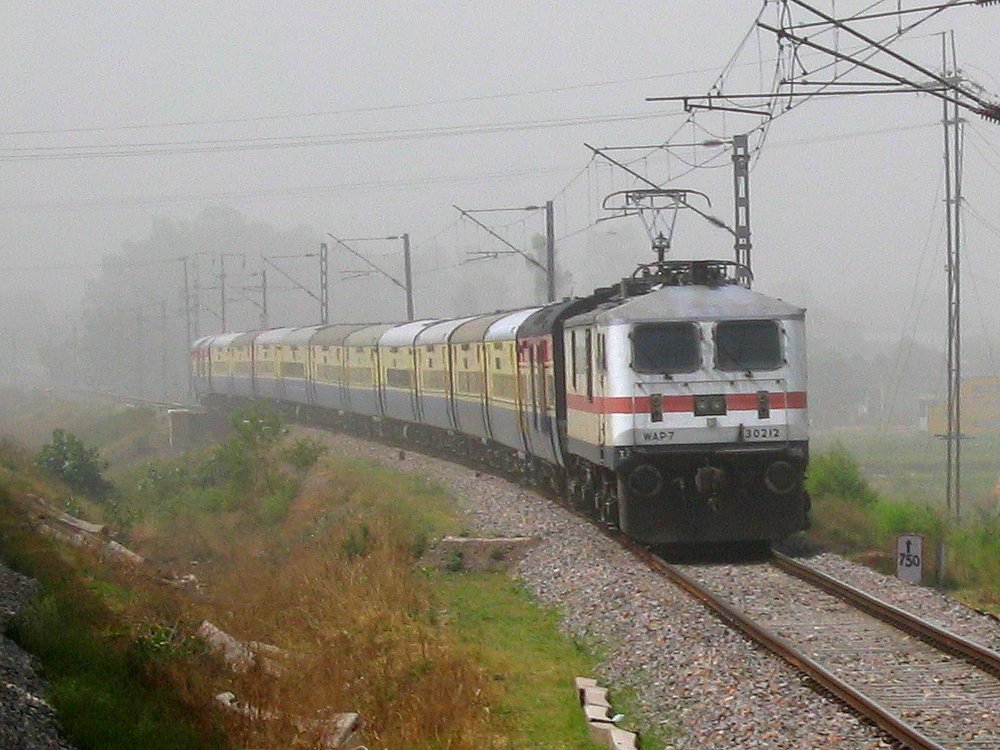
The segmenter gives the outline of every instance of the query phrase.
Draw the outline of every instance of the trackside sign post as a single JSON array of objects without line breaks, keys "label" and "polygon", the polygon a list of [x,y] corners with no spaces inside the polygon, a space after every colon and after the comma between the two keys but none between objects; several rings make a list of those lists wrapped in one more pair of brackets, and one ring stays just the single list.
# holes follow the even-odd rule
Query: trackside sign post
[{"label": "trackside sign post", "polygon": [[908,533],[898,535],[896,547],[897,577],[905,581],[916,584],[922,584],[923,548],[923,535]]}]

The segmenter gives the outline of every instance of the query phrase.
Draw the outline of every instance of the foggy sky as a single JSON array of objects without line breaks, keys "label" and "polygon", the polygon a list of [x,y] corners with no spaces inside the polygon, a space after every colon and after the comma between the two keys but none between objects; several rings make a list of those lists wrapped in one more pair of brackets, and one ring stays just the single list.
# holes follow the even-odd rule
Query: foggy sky
[{"label": "foggy sky", "polygon": [[[610,170],[592,168],[570,183],[591,159],[583,144],[659,143],[684,119],[680,105],[645,103],[645,96],[705,93],[760,9],[756,0],[676,0],[672,2],[297,2],[48,3],[8,0],[0,6],[0,153],[17,147],[178,142],[416,129],[638,114],[645,119],[493,133],[313,147],[50,161],[0,160],[0,294],[35,288],[48,292],[54,308],[69,314],[90,271],[10,272],[22,266],[88,264],[149,233],[153,216],[191,218],[210,205],[225,204],[282,229],[304,225],[346,237],[412,233],[415,270],[434,268],[444,250],[485,242],[451,207],[519,206],[557,198],[557,234],[571,234],[599,217],[599,198],[627,184]],[[940,239],[941,106],[929,96],[814,101],[775,121],[752,175],[756,289],[896,335],[943,335],[944,253]],[[897,48],[935,70],[941,66],[937,30],[956,29],[961,67],[990,91],[1000,93],[1000,8],[957,8],[920,29]],[[573,272],[573,293],[615,280],[649,255],[636,224],[601,223],[560,243],[559,253]],[[1000,236],[970,215],[966,222],[966,326],[972,334],[999,326]],[[1000,227],[1000,127],[970,115],[965,177],[969,207]],[[771,74],[776,47],[770,33],[752,34],[727,91],[754,90]],[[732,239],[701,221],[685,215],[675,241],[675,256],[732,257]],[[727,157],[675,184],[707,191],[718,215],[731,222],[731,171]],[[521,262],[500,261],[463,267],[463,272],[522,279],[526,295],[531,281]],[[391,285],[372,279],[352,282],[343,295],[360,303],[396,294]],[[433,275],[420,276],[418,310],[445,315]],[[709,115],[697,120],[730,135],[757,125],[755,118]],[[21,134],[15,132],[192,122],[199,124],[152,128]],[[535,217],[506,231],[517,242],[542,229]],[[343,113],[352,110],[449,100],[483,96],[477,101]],[[837,1],[842,16],[871,3]],[[652,178],[666,178],[666,161],[650,164]],[[391,267],[391,246],[377,251]]]}]

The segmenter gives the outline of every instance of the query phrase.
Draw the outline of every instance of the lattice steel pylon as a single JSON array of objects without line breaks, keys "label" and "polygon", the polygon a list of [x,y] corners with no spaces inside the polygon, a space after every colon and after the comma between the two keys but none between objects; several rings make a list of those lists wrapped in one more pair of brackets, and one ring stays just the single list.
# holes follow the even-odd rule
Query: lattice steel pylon
[{"label": "lattice steel pylon", "polygon": [[[964,121],[961,116],[958,104],[945,101],[943,107],[947,257],[947,285],[948,289],[947,312],[947,434],[946,501],[948,510],[953,511],[956,517],[961,517],[961,348],[962,340],[961,317],[961,249],[962,229],[961,218],[964,130]],[[951,40],[951,60],[948,59],[947,38],[942,33],[942,50],[944,75],[957,86],[962,80],[958,70],[953,33]]]}]

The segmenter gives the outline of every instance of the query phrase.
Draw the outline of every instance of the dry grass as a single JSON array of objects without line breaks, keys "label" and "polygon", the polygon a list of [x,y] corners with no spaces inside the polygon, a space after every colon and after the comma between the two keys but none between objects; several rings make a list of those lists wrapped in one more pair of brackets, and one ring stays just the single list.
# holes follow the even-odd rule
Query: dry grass
[{"label": "dry grass", "polygon": [[[229,717],[226,737],[237,746],[286,749],[294,739],[307,747],[319,743],[288,717],[315,719],[331,712],[360,712],[365,720],[367,741],[378,747],[461,749],[503,746],[503,730],[488,708],[496,697],[490,678],[478,664],[474,652],[442,626],[431,580],[415,563],[426,538],[454,525],[448,512],[452,501],[426,479],[380,470],[365,463],[328,459],[320,461],[307,475],[282,524],[264,524],[247,512],[182,514],[136,525],[138,548],[154,560],[182,572],[193,571],[206,585],[205,595],[183,604],[180,619],[189,633],[205,618],[241,639],[269,642],[289,652],[284,673],[278,680],[257,669],[243,675],[216,673],[213,691],[230,690],[265,716],[279,715],[285,719]],[[193,568],[184,567],[192,558],[202,561]],[[145,617],[163,622],[163,612]]]},{"label": "dry grass", "polygon": [[[222,625],[244,638],[267,641],[289,651],[288,670],[279,680],[255,671],[234,681],[234,693],[257,707],[282,714],[315,717],[326,711],[359,711],[365,718],[371,743],[387,747],[428,748],[480,748],[492,745],[488,680],[466,651],[437,626],[433,597],[427,581],[414,569],[412,553],[387,526],[378,525],[363,549],[355,553],[345,530],[337,530],[289,551],[279,562],[266,559],[274,548],[242,553],[228,564],[213,587],[211,608],[224,616]],[[256,747],[288,747],[290,728],[286,722],[246,721],[234,725],[236,743]]]}]

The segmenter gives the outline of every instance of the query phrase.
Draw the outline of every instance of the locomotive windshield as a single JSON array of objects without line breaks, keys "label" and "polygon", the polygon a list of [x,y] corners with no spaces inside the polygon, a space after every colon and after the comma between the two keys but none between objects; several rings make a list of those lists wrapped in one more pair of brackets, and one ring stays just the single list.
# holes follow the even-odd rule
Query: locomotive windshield
[{"label": "locomotive windshield", "polygon": [[777,322],[769,320],[742,320],[720,322],[716,327],[715,333],[716,351],[716,366],[719,370],[732,371],[773,370],[780,368],[784,362],[782,352],[780,330]]},{"label": "locomotive windshield", "polygon": [[695,325],[687,323],[669,323],[667,324],[643,325],[636,326],[632,333],[633,358],[632,367],[637,372],[666,374],[691,372],[699,369],[701,361],[700,352],[700,331]]}]

